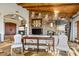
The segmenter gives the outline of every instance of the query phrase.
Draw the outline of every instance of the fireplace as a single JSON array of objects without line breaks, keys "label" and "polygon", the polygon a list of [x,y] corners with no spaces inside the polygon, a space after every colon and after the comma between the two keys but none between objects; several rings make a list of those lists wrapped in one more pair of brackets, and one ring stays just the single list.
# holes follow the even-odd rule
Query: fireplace
[{"label": "fireplace", "polygon": [[36,29],[32,29],[32,34],[35,35],[41,35],[42,33],[42,29],[40,28],[41,29],[34,28]]}]

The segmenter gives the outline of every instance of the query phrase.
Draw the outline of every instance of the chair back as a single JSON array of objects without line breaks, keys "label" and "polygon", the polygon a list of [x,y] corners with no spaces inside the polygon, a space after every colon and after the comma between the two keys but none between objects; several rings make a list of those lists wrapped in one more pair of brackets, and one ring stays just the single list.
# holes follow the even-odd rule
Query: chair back
[{"label": "chair back", "polygon": [[59,40],[58,43],[60,45],[67,45],[68,37],[65,35],[59,35],[58,40]]},{"label": "chair back", "polygon": [[57,49],[59,49],[65,51],[69,51],[70,49],[68,45],[68,38],[65,34],[61,34],[60,36],[59,34],[58,41]]},{"label": "chair back", "polygon": [[19,34],[15,34],[17,35],[14,35],[14,43],[23,43],[21,41],[22,37],[23,36]]}]

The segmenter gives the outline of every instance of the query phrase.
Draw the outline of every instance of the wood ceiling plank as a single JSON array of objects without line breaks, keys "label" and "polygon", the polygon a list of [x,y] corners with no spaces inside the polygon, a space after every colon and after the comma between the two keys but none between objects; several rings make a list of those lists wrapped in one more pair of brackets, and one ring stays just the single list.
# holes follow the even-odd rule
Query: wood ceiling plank
[{"label": "wood ceiling plank", "polygon": [[62,14],[63,17],[66,16],[70,17],[77,13],[79,10],[79,3],[24,3],[20,4],[17,5],[20,5],[24,8],[28,9],[30,11],[34,11],[47,12],[52,12],[53,14],[54,10],[58,10],[60,14],[60,17]]}]

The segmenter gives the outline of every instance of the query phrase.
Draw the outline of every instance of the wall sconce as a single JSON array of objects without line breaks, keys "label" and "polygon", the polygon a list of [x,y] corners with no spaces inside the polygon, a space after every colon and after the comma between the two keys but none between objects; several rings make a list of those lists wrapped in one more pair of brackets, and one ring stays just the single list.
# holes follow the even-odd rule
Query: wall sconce
[{"label": "wall sconce", "polygon": [[31,17],[32,18],[34,18],[35,14],[35,12],[32,12]]},{"label": "wall sconce", "polygon": [[54,10],[54,19],[57,19],[58,17],[59,11],[58,10]]},{"label": "wall sconce", "polygon": [[39,13],[38,16],[38,18],[41,18],[41,13]]},{"label": "wall sconce", "polygon": [[50,23],[50,27],[53,27],[53,23]]},{"label": "wall sconce", "polygon": [[46,14],[45,17],[45,19],[48,19],[48,14]]},{"label": "wall sconce", "polygon": [[19,20],[23,20],[23,18],[19,16],[18,18]]},{"label": "wall sconce", "polygon": [[19,11],[16,11],[16,15],[19,15]]},{"label": "wall sconce", "polygon": [[25,27],[27,27],[27,24],[25,24]]}]

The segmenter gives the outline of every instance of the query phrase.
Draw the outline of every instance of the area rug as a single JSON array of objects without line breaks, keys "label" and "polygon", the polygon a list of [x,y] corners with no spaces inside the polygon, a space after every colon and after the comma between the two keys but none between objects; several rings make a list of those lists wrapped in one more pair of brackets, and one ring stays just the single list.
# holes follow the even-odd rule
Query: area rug
[{"label": "area rug", "polygon": [[39,53],[35,52],[28,52],[23,55],[25,56],[52,56],[52,54],[45,52],[37,52]]},{"label": "area rug", "polygon": [[[34,52],[27,52],[22,54],[20,51],[21,51],[20,48],[15,48],[17,49],[13,49],[13,55],[12,56],[55,56],[51,54],[46,52],[38,52],[40,53]],[[11,56],[11,46],[11,42],[7,41],[6,42],[0,43],[0,56]],[[60,51],[59,56],[67,56],[67,53],[63,51]],[[79,49],[76,50],[79,52]],[[74,48],[76,48],[75,46]],[[72,45],[71,44],[71,46],[72,46]],[[73,50],[72,51],[73,53]],[[71,56],[72,56],[72,55],[71,54]],[[74,56],[74,55],[73,54],[73,56]]]},{"label": "area rug", "polygon": [[1,53],[0,51],[0,56],[10,56],[10,46],[6,46],[6,47],[0,49],[1,50],[3,51]]}]

